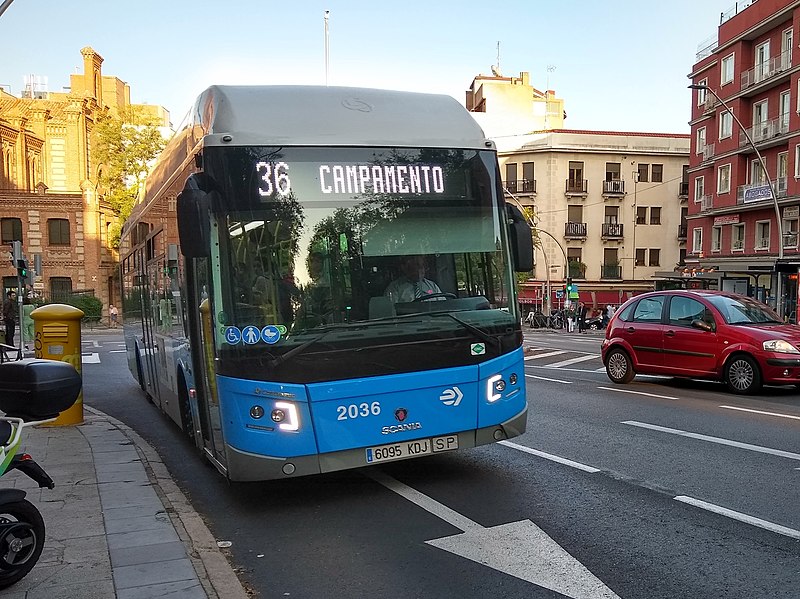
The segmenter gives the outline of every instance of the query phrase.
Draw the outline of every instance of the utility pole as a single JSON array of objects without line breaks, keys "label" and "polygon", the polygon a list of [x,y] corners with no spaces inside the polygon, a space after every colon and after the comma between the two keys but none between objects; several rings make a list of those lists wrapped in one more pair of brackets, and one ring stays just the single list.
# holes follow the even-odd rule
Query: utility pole
[{"label": "utility pole", "polygon": [[329,82],[329,19],[330,11],[325,9],[324,14],[324,54],[325,76],[325,85],[328,86]]}]

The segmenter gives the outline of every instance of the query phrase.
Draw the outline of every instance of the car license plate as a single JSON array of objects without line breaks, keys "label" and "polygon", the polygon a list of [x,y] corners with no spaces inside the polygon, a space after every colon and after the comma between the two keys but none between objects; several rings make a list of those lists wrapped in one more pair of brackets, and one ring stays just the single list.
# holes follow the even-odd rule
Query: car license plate
[{"label": "car license plate", "polygon": [[457,435],[447,435],[449,436],[438,437],[430,439],[422,439],[366,448],[366,463],[375,463],[395,460],[430,454],[436,452],[453,450],[458,448],[458,439]]}]

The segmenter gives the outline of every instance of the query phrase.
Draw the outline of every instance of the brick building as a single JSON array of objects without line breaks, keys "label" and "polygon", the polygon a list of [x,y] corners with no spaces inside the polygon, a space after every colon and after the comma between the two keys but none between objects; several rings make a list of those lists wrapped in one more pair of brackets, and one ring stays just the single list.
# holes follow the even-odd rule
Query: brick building
[{"label": "brick building", "polygon": [[[118,218],[98,191],[98,175],[102,166],[95,163],[92,153],[92,132],[98,117],[107,112],[114,114],[130,105],[130,86],[117,78],[102,75],[103,58],[90,47],[81,50],[83,57],[83,73],[70,75],[70,88],[62,92],[52,92],[30,85],[17,97],[0,89],[0,242],[8,248],[11,241],[20,240],[30,264],[41,263],[41,272],[36,273],[33,289],[40,295],[56,300],[75,292],[91,293],[102,300],[105,312],[109,303],[118,301],[117,251],[109,244],[109,231]],[[1,253],[0,268],[4,290],[17,287],[16,269]],[[169,126],[169,115],[163,108],[156,106],[137,106],[158,117],[163,126]]]},{"label": "brick building", "polygon": [[722,15],[715,35],[700,46],[690,77],[692,83],[691,136],[687,266],[693,267],[714,286],[754,296],[774,306],[783,315],[794,321],[798,302],[797,283],[800,254],[798,250],[798,226],[800,206],[800,53],[793,31],[800,27],[800,2],[789,0],[761,0],[750,3],[740,3]]}]

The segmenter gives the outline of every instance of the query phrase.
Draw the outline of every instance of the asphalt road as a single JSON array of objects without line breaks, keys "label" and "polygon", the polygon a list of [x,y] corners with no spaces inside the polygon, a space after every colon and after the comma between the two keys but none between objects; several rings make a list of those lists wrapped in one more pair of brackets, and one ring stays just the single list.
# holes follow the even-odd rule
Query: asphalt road
[{"label": "asphalt road", "polygon": [[144,399],[124,363],[120,336],[86,336],[85,354],[97,353],[97,363],[84,363],[85,402],[131,425],[158,450],[177,481],[219,540],[231,540],[230,557],[244,581],[262,597],[595,598],[797,598],[800,592],[800,397],[794,389],[772,388],[753,398],[732,397],[720,384],[637,377],[629,386],[614,386],[600,369],[598,335],[526,334],[526,377],[530,406],[528,432],[507,443],[345,473],[257,484],[230,484],[209,467],[169,421]]}]

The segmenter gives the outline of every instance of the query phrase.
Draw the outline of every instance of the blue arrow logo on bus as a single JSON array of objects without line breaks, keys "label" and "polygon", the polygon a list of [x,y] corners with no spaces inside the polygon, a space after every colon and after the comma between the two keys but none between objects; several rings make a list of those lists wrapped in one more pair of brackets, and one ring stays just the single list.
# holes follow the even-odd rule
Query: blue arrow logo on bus
[{"label": "blue arrow logo on bus", "polygon": [[445,389],[439,398],[445,405],[450,406],[458,406],[463,396],[463,394],[458,387],[451,388]]}]

